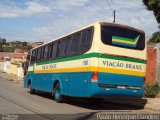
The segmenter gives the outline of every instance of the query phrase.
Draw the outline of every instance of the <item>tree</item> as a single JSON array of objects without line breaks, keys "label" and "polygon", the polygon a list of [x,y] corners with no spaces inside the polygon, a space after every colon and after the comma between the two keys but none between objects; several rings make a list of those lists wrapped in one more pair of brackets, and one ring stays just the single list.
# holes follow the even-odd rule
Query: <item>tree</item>
[{"label": "tree", "polygon": [[157,33],[153,33],[152,37],[148,42],[156,43],[160,43],[160,32],[155,32]]},{"label": "tree", "polygon": [[27,42],[22,42],[22,44],[23,48],[25,46],[27,46]]},{"label": "tree", "polygon": [[[160,24],[160,0],[143,0],[144,5],[145,5],[148,10],[152,10],[155,16],[158,23]],[[147,42],[159,43],[160,41],[160,31],[153,33],[151,39]],[[160,30],[160,26],[159,24],[159,28]]]},{"label": "tree", "polygon": [[5,45],[6,43],[6,39],[2,38],[0,38],[0,44]]},{"label": "tree", "polygon": [[32,46],[30,45],[28,45],[23,48],[28,51],[32,49]]},{"label": "tree", "polygon": [[160,0],[143,0],[144,5],[145,5],[148,10],[153,10],[153,12],[155,16],[158,23],[160,23]]},{"label": "tree", "polygon": [[4,51],[1,43],[0,45],[0,52],[3,52]]}]

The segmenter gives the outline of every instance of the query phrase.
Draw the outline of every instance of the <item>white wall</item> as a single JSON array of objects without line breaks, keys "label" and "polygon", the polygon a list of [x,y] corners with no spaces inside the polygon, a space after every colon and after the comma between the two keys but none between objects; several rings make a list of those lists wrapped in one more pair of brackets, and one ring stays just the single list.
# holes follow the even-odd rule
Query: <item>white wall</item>
[{"label": "white wall", "polygon": [[3,71],[5,70],[5,62],[0,62],[0,70]]}]

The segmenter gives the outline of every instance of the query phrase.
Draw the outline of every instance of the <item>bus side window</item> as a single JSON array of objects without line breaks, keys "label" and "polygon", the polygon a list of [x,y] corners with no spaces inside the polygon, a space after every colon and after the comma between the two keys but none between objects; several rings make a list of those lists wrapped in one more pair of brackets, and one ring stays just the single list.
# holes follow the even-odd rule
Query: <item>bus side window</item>
[{"label": "bus side window", "polygon": [[79,52],[80,50],[80,44],[82,37],[82,33],[80,33],[82,32],[78,33],[76,37],[77,37],[77,45],[76,52]]},{"label": "bus side window", "polygon": [[48,59],[52,58],[51,57],[52,49],[52,43],[50,43],[49,46],[48,55]]},{"label": "bus side window", "polygon": [[41,48],[41,52],[40,59],[43,60],[44,56],[44,48],[46,47],[42,46]]},{"label": "bus side window", "polygon": [[56,41],[52,43],[51,58],[53,59],[56,58],[56,55],[58,47],[58,42]]},{"label": "bus side window", "polygon": [[77,39],[76,41],[76,34],[74,34],[73,37],[71,46],[70,50],[71,48],[71,54],[74,54],[76,51],[76,45],[77,47],[76,43]]},{"label": "bus side window", "polygon": [[60,40],[59,53],[60,58],[61,57],[66,55],[66,54],[67,40],[65,39],[61,39],[63,40]]},{"label": "bus side window", "polygon": [[35,52],[37,51],[33,50],[32,53],[31,58],[31,62],[34,63],[35,59]]},{"label": "bus side window", "polygon": [[53,58],[53,54],[54,44],[56,43],[52,42],[51,44],[51,48],[50,57],[51,60]]},{"label": "bus side window", "polygon": [[37,49],[37,60],[40,60],[41,54],[42,47],[41,49],[41,47]]},{"label": "bus side window", "polygon": [[71,48],[73,40],[73,39],[70,38],[72,37],[67,37],[66,43],[67,41],[66,45],[67,43],[66,47],[66,51],[65,51],[67,56],[70,56],[71,54]]},{"label": "bus side window", "polygon": [[92,29],[90,28],[91,29],[84,30],[82,33],[81,45],[80,48],[81,46],[81,51],[82,53],[88,50],[90,46],[92,39]]},{"label": "bus side window", "polygon": [[48,57],[48,55],[49,45],[45,45],[44,51],[43,55],[44,53],[44,57],[42,58],[47,59]]},{"label": "bus side window", "polygon": [[60,42],[62,41],[58,40],[57,44],[56,57],[57,59],[60,55]]},{"label": "bus side window", "polygon": [[74,35],[71,47],[71,53],[74,54],[78,53],[79,49],[79,45],[81,38],[81,33],[81,32]]},{"label": "bus side window", "polygon": [[35,55],[34,60],[37,61],[37,59],[38,49],[35,49],[35,53],[34,57]]},{"label": "bus side window", "polygon": [[30,51],[27,56],[27,60],[30,61],[30,57],[31,53]]},{"label": "bus side window", "polygon": [[92,29],[90,29],[92,28],[88,29],[87,34],[87,38],[88,44],[92,44],[91,43],[93,37],[92,36]]},{"label": "bus side window", "polygon": [[24,71],[24,77],[27,73],[28,67],[30,63],[30,58],[31,52],[29,52],[27,56],[27,59],[25,63],[22,63]]}]

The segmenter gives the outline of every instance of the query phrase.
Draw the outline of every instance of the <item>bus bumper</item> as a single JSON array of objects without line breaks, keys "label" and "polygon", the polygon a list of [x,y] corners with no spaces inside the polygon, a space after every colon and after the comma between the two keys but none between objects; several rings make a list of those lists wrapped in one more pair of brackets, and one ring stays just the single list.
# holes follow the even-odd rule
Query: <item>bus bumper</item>
[{"label": "bus bumper", "polygon": [[142,98],[144,93],[144,87],[143,87],[139,90],[128,89],[120,88],[114,88],[100,87],[97,83],[93,83],[91,86],[91,90],[89,94],[90,94],[89,97],[98,97],[102,98],[111,97],[116,97],[121,98],[119,97],[124,98]]}]

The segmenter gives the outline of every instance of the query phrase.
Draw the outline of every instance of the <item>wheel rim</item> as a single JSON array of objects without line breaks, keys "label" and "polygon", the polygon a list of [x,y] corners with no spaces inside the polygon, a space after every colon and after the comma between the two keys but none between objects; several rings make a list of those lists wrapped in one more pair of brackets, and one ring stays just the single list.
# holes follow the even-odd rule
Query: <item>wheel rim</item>
[{"label": "wheel rim", "polygon": [[61,95],[59,89],[56,89],[55,93],[55,97],[56,101],[59,101],[61,99]]},{"label": "wheel rim", "polygon": [[29,90],[32,91],[31,85],[29,85]]}]

